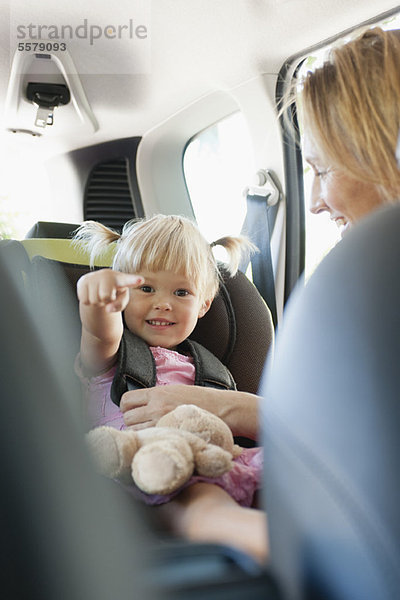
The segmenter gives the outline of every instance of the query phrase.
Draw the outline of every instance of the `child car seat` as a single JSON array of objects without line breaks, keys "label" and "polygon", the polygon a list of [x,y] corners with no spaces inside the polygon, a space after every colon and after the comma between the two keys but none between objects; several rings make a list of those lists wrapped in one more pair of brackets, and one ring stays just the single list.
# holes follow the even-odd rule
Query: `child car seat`
[{"label": "child car seat", "polygon": [[[208,312],[198,323],[191,337],[206,347],[218,357],[232,372],[239,390],[257,393],[258,387],[267,353],[273,344],[274,329],[269,309],[255,287],[242,272],[231,278],[222,270],[223,279],[219,293]],[[51,305],[51,294],[47,288],[51,284],[53,273],[62,270],[68,278],[75,297],[77,280],[89,270],[87,253],[67,239],[26,239],[21,242],[32,259],[32,277],[36,292],[47,306]],[[111,252],[96,265],[108,266],[112,261]],[[53,309],[57,311],[57,306],[53,304]]]}]

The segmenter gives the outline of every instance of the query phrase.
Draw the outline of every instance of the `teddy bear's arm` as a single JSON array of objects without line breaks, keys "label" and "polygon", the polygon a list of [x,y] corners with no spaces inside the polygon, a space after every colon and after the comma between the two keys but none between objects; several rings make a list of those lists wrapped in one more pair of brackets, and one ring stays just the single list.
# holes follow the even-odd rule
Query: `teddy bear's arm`
[{"label": "teddy bear's arm", "polygon": [[199,451],[195,455],[195,469],[198,474],[209,477],[218,477],[229,471],[232,467],[232,455],[228,452],[217,446],[209,444],[207,446]]}]

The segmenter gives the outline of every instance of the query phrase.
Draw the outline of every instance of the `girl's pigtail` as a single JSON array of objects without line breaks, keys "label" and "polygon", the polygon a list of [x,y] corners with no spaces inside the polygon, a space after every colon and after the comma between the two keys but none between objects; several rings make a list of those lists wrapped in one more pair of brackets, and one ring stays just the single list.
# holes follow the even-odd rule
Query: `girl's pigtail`
[{"label": "girl's pigtail", "polygon": [[248,260],[252,254],[259,251],[257,247],[245,236],[225,236],[211,243],[211,248],[218,246],[222,246],[227,252],[229,259],[227,266],[230,276],[234,276],[236,273],[242,260]]},{"label": "girl's pigtail", "polygon": [[82,243],[89,253],[90,261],[90,267],[93,267],[96,259],[100,258],[107,250],[110,244],[119,240],[121,236],[120,234],[96,221],[85,221],[75,232],[73,238],[73,242],[78,242]]}]

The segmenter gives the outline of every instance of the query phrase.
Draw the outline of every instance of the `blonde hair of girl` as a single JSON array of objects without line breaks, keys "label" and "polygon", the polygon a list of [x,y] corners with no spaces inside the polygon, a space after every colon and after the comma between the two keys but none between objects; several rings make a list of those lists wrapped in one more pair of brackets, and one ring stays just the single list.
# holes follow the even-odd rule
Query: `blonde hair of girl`
[{"label": "blonde hair of girl", "polygon": [[95,221],[85,221],[75,233],[74,240],[83,241],[90,254],[90,265],[105,252],[111,243],[116,242],[116,249],[112,265],[113,270],[129,273],[138,273],[142,271],[172,271],[181,274],[195,283],[202,298],[212,300],[218,292],[220,277],[220,271],[212,250],[216,246],[224,246],[230,261],[225,265],[231,277],[235,275],[242,257],[256,251],[256,247],[244,236],[229,236],[221,238],[210,244],[200,232],[196,224],[187,218],[179,216],[159,214],[147,219],[127,222],[120,234]]},{"label": "blonde hair of girl", "polygon": [[400,173],[395,156],[400,124],[400,31],[383,31],[379,26],[364,31],[351,41],[333,47],[323,65],[308,73],[293,85],[284,101],[282,111],[296,100],[305,129],[312,138],[328,164],[359,180],[376,185],[383,199],[390,201],[400,198]]}]

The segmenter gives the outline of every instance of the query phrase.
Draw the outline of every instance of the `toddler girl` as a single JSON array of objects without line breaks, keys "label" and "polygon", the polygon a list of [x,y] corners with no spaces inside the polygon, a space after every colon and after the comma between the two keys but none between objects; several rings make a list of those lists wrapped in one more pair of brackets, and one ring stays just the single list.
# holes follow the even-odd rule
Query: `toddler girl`
[{"label": "toddler girl", "polygon": [[[91,427],[107,425],[122,429],[126,428],[119,404],[122,394],[129,389],[176,383],[204,385],[224,389],[235,389],[233,378],[224,365],[206,349],[188,338],[196,326],[197,320],[205,315],[218,291],[220,274],[211,248],[216,245],[224,246],[229,256],[228,270],[231,276],[235,274],[242,254],[254,250],[252,244],[242,237],[225,237],[209,245],[194,223],[184,217],[157,215],[152,218],[126,224],[121,235],[98,223],[86,222],[79,229],[75,238],[86,242],[90,252],[91,262],[112,242],[116,242],[116,251],[111,269],[96,270],[84,275],[78,282],[77,288],[82,326],[81,346],[76,368],[83,385]],[[261,466],[260,449],[245,449],[235,461],[231,471],[219,478],[192,477],[187,485],[202,481],[210,481],[222,487],[243,506],[250,506],[259,482]],[[148,504],[165,503],[171,496],[143,496]]]}]

